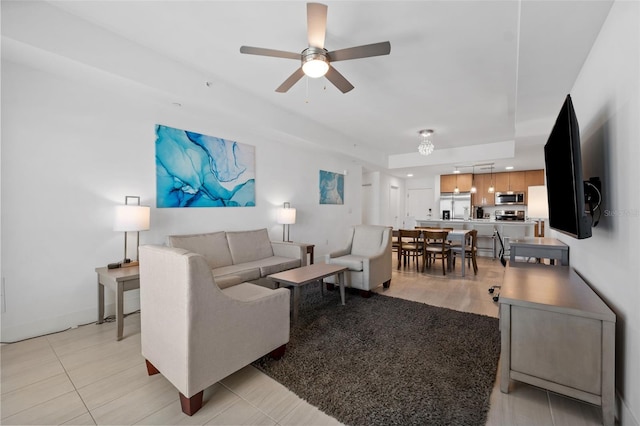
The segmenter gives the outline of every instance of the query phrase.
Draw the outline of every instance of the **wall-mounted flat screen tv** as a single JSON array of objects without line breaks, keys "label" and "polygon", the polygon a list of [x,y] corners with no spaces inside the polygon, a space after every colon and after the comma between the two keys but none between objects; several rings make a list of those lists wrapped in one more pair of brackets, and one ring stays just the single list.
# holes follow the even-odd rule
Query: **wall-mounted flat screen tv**
[{"label": "wall-mounted flat screen tv", "polygon": [[585,196],[579,128],[577,120],[570,95],[567,96],[544,148],[549,214],[549,225],[552,229],[579,239],[591,237],[592,233],[592,226],[591,219],[585,211]]}]

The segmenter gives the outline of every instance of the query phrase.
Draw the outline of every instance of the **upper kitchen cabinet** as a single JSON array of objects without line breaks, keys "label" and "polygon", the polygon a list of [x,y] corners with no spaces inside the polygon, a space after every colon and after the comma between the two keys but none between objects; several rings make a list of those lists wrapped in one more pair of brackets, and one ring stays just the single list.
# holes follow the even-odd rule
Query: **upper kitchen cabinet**
[{"label": "upper kitchen cabinet", "polygon": [[455,181],[455,175],[441,175],[440,178],[440,192],[443,193],[452,192],[454,191],[456,182]]},{"label": "upper kitchen cabinet", "polygon": [[498,192],[505,192],[509,191],[509,172],[501,172],[499,173],[494,173],[493,175],[495,191]]},{"label": "upper kitchen cabinet", "polygon": [[525,187],[527,188],[530,186],[539,186],[544,185],[544,169],[538,170],[528,170],[524,172],[525,176]]},{"label": "upper kitchen cabinet", "polygon": [[498,192],[526,192],[525,177],[525,171],[516,171],[514,172],[503,172],[494,174],[495,182],[495,191]]},{"label": "upper kitchen cabinet", "polygon": [[544,169],[538,170],[529,170],[525,171],[525,180],[526,194],[525,203],[528,204],[528,188],[531,186],[544,186]]},{"label": "upper kitchen cabinet", "polygon": [[475,206],[493,206],[495,202],[495,198],[493,193],[489,193],[488,190],[491,185],[491,174],[476,174],[474,177],[474,181],[476,188],[476,193],[472,194],[472,204]]},{"label": "upper kitchen cabinet", "polygon": [[472,174],[453,174],[449,175],[440,175],[440,192],[445,193],[454,192],[456,185],[460,192],[470,192],[472,183]]}]

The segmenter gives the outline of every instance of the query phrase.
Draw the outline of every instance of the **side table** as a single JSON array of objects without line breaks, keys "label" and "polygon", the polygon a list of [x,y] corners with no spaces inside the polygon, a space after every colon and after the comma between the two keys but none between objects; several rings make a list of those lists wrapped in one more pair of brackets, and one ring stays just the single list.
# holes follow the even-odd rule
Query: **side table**
[{"label": "side table", "polygon": [[125,291],[136,289],[140,289],[139,272],[139,266],[129,267],[111,269],[104,267],[94,268],[97,274],[98,292],[98,319],[97,323],[100,324],[104,322],[104,288],[107,287],[116,293],[116,313],[117,335],[117,341],[121,340],[123,336],[123,295]]},{"label": "side table", "polygon": [[306,253],[310,255],[309,257],[310,263],[308,264],[314,264],[314,249],[315,245],[311,244],[307,244],[306,249]]}]

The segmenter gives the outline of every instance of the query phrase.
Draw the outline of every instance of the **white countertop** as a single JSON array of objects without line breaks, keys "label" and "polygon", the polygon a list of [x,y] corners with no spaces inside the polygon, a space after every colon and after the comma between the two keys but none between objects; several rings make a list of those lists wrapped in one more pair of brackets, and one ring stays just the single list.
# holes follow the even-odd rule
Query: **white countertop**
[{"label": "white countertop", "polygon": [[503,225],[533,225],[537,222],[528,220],[524,221],[498,221],[494,219],[471,219],[467,220],[457,219],[451,219],[447,220],[439,219],[416,219],[416,222],[427,222],[450,223],[470,223],[468,224],[478,223],[480,224],[487,223]]}]

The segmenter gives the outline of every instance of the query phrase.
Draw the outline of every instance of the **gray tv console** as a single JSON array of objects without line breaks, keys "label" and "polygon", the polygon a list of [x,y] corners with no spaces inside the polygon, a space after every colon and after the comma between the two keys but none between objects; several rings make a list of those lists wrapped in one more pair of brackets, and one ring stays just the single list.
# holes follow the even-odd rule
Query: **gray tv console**
[{"label": "gray tv console", "polygon": [[499,298],[500,308],[501,354],[500,388],[503,393],[508,393],[510,380],[520,381],[593,404],[601,406],[604,426],[614,425],[615,409],[615,314],[574,270],[567,266],[551,266],[511,262],[506,270]]}]

